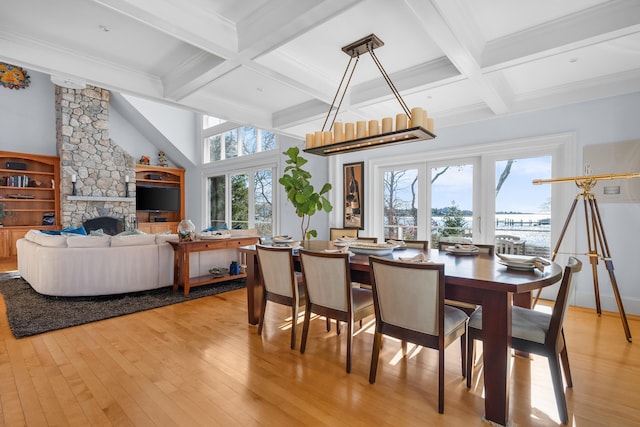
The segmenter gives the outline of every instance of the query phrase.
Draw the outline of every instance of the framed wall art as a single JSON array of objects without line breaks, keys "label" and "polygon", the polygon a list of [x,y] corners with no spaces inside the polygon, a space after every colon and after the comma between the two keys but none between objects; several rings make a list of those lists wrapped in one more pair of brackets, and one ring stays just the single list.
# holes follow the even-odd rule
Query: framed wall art
[{"label": "framed wall art", "polygon": [[344,228],[349,228],[364,229],[364,162],[343,164],[344,202],[343,200],[344,216]]}]

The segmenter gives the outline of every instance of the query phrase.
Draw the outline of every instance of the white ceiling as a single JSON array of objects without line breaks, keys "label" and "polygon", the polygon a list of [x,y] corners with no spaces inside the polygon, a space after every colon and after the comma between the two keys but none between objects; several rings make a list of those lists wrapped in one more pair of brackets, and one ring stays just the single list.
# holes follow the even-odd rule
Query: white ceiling
[{"label": "white ceiling", "polygon": [[[374,51],[409,107],[423,106],[435,120],[436,128],[520,112],[640,91],[640,0],[244,0],[20,0],[20,7],[4,8],[0,17],[0,61],[65,78],[79,79],[107,89],[169,103],[225,119],[299,136],[319,130],[350,58],[340,48],[374,32],[385,44]],[[339,112],[343,121],[378,119],[403,111],[367,53],[360,60]]]}]

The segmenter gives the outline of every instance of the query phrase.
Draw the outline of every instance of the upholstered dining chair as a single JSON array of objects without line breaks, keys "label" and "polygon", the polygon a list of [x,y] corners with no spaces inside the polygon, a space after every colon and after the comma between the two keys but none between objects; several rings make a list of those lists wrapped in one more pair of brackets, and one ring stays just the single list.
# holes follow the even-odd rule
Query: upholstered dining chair
[{"label": "upholstered dining chair", "polygon": [[291,249],[256,245],[258,264],[264,289],[258,327],[258,334],[262,336],[267,300],[291,307],[291,349],[296,349],[296,337],[299,312],[299,307],[306,303],[306,296],[303,284],[303,277],[301,273],[294,270],[294,263]]},{"label": "upholstered dining chair", "polygon": [[[429,241],[427,240],[404,240],[400,241],[402,242],[404,243],[404,247],[407,248],[417,249],[425,251],[429,250]],[[387,241],[388,243],[392,243],[401,242],[399,241],[394,239],[388,239]]]},{"label": "upholstered dining chair", "polygon": [[376,243],[378,242],[378,238],[376,237],[368,237],[358,236],[358,241],[370,242],[371,243]]},{"label": "upholstered dining chair", "polygon": [[358,237],[358,234],[359,230],[354,228],[355,229],[339,228],[330,228],[330,240],[335,240],[341,237]]},{"label": "upholstered dining chair", "polygon": [[[531,309],[514,306],[512,310],[512,340],[511,345],[513,349],[547,357],[550,369],[557,406],[562,424],[568,424],[568,415],[560,366],[561,361],[568,388],[572,388],[572,381],[563,328],[563,323],[568,303],[568,297],[573,274],[581,270],[583,263],[574,257],[570,257],[564,271],[559,290],[551,314],[544,313]],[[474,340],[482,340],[482,308],[480,308],[470,316],[468,331],[467,378],[467,387],[471,388],[471,379],[473,364],[473,358]]]},{"label": "upholstered dining chair", "polygon": [[307,298],[300,350],[301,354],[305,352],[309,329],[311,312],[313,313],[347,323],[347,340],[346,373],[351,372],[351,366],[354,322],[359,321],[373,314],[373,299],[371,290],[353,286],[350,277],[349,254],[345,253],[329,253],[300,250],[300,258]]},{"label": "upholstered dining chair", "polygon": [[373,384],[376,378],[377,369],[383,334],[418,345],[438,350],[439,355],[438,374],[438,413],[444,413],[444,378],[445,348],[459,338],[466,344],[466,331],[468,316],[461,310],[444,304],[445,285],[444,264],[398,261],[380,257],[370,256],[371,276],[376,322],[370,370],[369,382]]},{"label": "upholstered dining chair", "polygon": [[[491,244],[483,244],[467,243],[464,245],[472,245],[478,248],[478,253],[485,253],[491,255],[495,255],[495,245]],[[445,251],[448,246],[455,246],[455,243],[447,242],[440,242],[438,247],[439,251]]]}]

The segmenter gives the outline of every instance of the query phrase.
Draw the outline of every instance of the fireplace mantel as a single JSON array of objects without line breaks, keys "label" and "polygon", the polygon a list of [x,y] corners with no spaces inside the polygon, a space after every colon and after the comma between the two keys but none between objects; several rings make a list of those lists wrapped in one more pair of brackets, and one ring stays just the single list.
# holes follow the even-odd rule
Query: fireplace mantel
[{"label": "fireplace mantel", "polygon": [[77,201],[100,202],[123,202],[134,203],[137,199],[134,197],[116,197],[94,196],[67,196],[67,201]]}]

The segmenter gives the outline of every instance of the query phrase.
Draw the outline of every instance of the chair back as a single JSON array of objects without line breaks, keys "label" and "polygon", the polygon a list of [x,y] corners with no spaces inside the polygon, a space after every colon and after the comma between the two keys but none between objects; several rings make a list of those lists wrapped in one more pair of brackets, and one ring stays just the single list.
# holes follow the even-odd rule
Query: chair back
[{"label": "chair back", "polygon": [[349,262],[349,255],[346,253],[332,253],[316,252],[305,250],[300,250],[300,258],[302,270],[304,277],[308,300],[314,304],[340,311],[347,312],[351,306],[351,284]]},{"label": "chair back", "polygon": [[435,336],[439,336],[444,328],[444,264],[408,262],[396,261],[371,255],[370,259],[372,286],[376,316],[376,321]]},{"label": "chair back", "polygon": [[275,294],[298,299],[298,291],[291,248],[281,248],[256,245],[258,263],[262,281],[266,291]]},{"label": "chair back", "polygon": [[582,262],[574,257],[570,257],[566,266],[565,266],[562,279],[552,312],[549,327],[545,341],[545,345],[549,345],[552,343],[562,348],[563,344],[563,338],[561,333],[564,319],[568,305],[568,298],[572,280],[572,275],[582,269]]},{"label": "chair back", "polygon": [[[472,245],[477,247],[480,253],[485,253],[491,255],[495,255],[495,245],[488,244],[463,243],[467,245]],[[449,242],[445,241],[440,241],[438,247],[440,251],[446,250],[447,247],[456,245],[456,243]]]},{"label": "chair back", "polygon": [[376,243],[378,242],[378,238],[376,237],[366,237],[358,236],[358,240],[367,242]]},{"label": "chair back", "polygon": [[358,232],[359,230],[355,228],[354,229],[338,228],[330,228],[330,240],[335,240],[341,237],[358,237]]},{"label": "chair back", "polygon": [[497,235],[495,238],[495,244],[497,253],[504,254],[525,255],[525,242],[521,241],[519,237],[503,235]]}]

